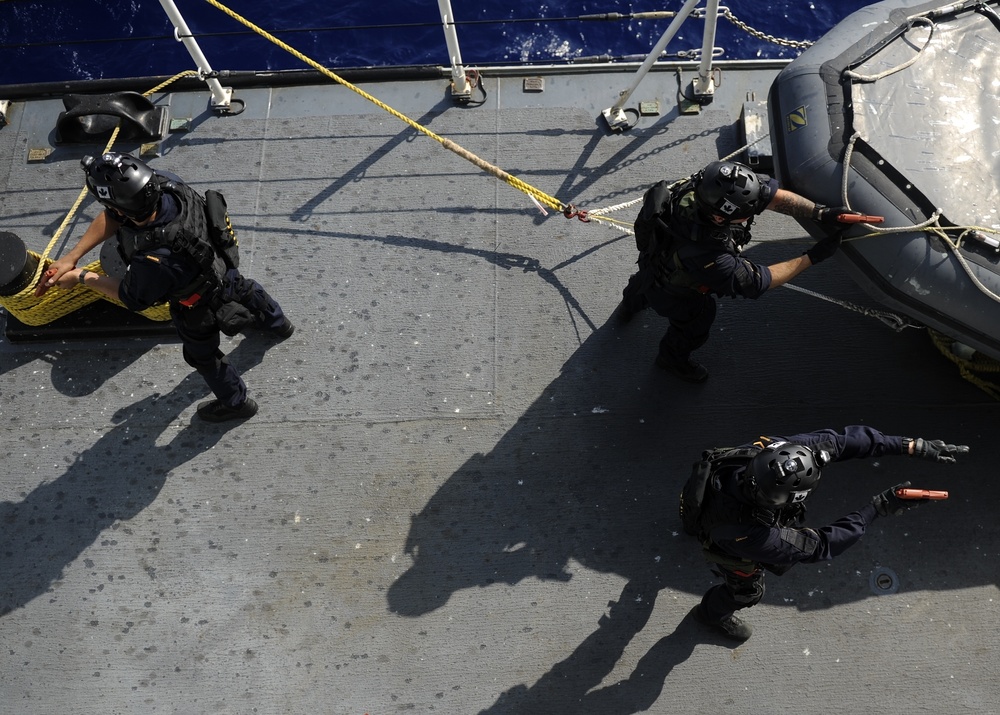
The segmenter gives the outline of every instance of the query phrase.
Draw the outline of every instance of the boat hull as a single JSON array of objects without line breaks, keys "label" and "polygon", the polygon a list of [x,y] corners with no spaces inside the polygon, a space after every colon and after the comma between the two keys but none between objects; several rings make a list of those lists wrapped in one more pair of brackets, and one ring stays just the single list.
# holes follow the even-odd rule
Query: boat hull
[{"label": "boat hull", "polygon": [[[849,16],[781,72],[769,92],[769,118],[777,175],[783,186],[829,206],[846,204],[866,214],[884,216],[885,234],[860,226],[850,228],[842,252],[851,276],[880,303],[1000,360],[1000,254],[993,244],[1000,221],[996,208],[1000,201],[997,90],[1000,85],[1000,25],[992,2],[983,11],[947,12],[944,3],[895,1],[874,4]],[[836,229],[803,220],[803,226],[817,239]],[[936,217],[943,233],[921,228]]]}]

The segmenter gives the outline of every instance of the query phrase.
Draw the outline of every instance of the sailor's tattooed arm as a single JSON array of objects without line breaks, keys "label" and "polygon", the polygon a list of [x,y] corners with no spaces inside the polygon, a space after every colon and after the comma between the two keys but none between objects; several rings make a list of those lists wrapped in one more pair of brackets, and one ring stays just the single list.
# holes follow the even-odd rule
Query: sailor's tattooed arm
[{"label": "sailor's tattooed arm", "polygon": [[814,202],[793,192],[778,188],[774,197],[767,208],[771,210],[798,218],[812,218],[816,205]]}]

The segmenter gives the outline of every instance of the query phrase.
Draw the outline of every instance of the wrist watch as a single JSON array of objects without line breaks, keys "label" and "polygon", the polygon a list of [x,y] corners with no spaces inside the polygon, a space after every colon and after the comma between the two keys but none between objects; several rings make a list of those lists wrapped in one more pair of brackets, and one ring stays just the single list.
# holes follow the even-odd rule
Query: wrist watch
[{"label": "wrist watch", "polygon": [[85,276],[91,272],[85,269],[79,273],[78,278],[78,283],[81,285],[85,285]]}]

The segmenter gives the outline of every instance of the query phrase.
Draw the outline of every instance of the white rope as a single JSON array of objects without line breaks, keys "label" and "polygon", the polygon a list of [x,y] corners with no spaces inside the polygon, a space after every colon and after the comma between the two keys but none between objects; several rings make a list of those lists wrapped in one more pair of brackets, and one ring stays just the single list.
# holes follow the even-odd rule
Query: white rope
[{"label": "white rope", "polygon": [[[643,197],[639,197],[619,204],[601,208],[589,210],[588,213],[592,216],[598,216],[605,215],[612,212],[633,206],[643,201]],[[720,161],[729,161],[745,151],[757,143],[769,137],[769,133],[764,135],[738,149],[726,156],[718,160]],[[682,183],[692,177],[688,176],[673,182],[670,186],[670,189]],[[631,231],[626,232],[631,233]]]},{"label": "white rope", "polygon": [[922,52],[929,46],[934,34],[935,24],[926,17],[918,16],[909,19],[907,27],[904,34],[917,24],[927,25],[930,29],[927,39],[923,46],[918,49],[915,55],[905,62],[881,73],[873,75],[865,75],[849,70],[845,70],[843,74],[855,80],[865,82],[873,82],[905,69],[912,65],[919,57]]},{"label": "white rope", "polygon": [[588,211],[590,215],[602,215],[633,206],[641,202],[644,198],[640,197],[635,199],[619,204],[603,208],[596,209]]},{"label": "white rope", "polygon": [[[976,287],[985,295],[994,302],[1000,303],[1000,296],[981,282],[971,269],[967,261],[960,251],[960,245],[963,238],[976,229],[966,228],[960,235],[958,241],[954,241],[947,234],[945,228],[940,225],[939,219],[941,215],[940,209],[936,209],[927,220],[915,225],[883,228],[866,223],[862,225],[874,234],[910,233],[916,231],[934,232],[950,249],[962,269]],[[860,133],[855,132],[849,140],[846,148],[843,163],[842,188],[842,200],[845,207],[850,208],[847,193],[848,178],[855,141],[860,137]]]},{"label": "white rope", "polygon": [[[926,220],[913,226],[887,227],[876,226],[869,223],[860,224],[873,233],[880,234],[903,233],[919,230],[938,225],[938,220],[941,214],[940,209],[935,209],[934,213]],[[860,132],[855,132],[850,138],[846,147],[842,164],[843,168],[841,184],[842,205],[850,209],[848,190],[848,182],[854,146],[860,136]]]}]

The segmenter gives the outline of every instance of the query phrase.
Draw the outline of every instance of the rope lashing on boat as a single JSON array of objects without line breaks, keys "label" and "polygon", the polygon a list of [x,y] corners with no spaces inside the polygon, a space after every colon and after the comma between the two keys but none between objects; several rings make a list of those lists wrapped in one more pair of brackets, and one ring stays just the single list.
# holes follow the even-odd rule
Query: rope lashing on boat
[{"label": "rope lashing on boat", "polygon": [[784,283],[783,287],[817,298],[821,299],[865,316],[876,318],[895,331],[900,332],[907,328],[923,328],[921,324],[911,322],[904,318],[891,312],[870,308],[866,308],[850,302],[841,300],[788,283]]},{"label": "rope lashing on boat", "polygon": [[[914,226],[886,227],[863,224],[871,232],[865,236],[856,237],[848,240],[857,240],[882,234],[903,233],[922,231],[937,236],[949,250],[971,282],[981,293],[996,303],[1000,303],[1000,296],[982,283],[972,270],[967,260],[960,252],[961,242],[968,236],[984,236],[989,233],[1000,234],[996,229],[980,226],[963,226],[945,227],[940,224],[941,211],[936,209],[928,219]],[[969,359],[956,354],[951,345],[957,341],[927,327],[928,332],[936,348],[946,357],[957,365],[963,378],[981,389],[995,399],[1000,399],[1000,387],[977,376],[976,372],[1000,373],[1000,361],[977,352]],[[849,139],[845,150],[841,191],[843,205],[849,208],[847,185],[854,145],[860,137],[860,132],[855,132]],[[955,240],[948,235],[948,231],[960,232]]]},{"label": "rope lashing on boat", "polygon": [[[32,278],[26,287],[16,294],[0,297],[0,305],[24,325],[35,326],[46,324],[70,314],[99,300],[106,300],[124,308],[124,304],[97,291],[75,283],[70,289],[51,288],[41,296],[35,296],[35,289],[43,274],[52,263],[49,255],[66,229],[71,223],[90,191],[84,186],[42,253],[27,251],[32,260],[38,263]],[[165,303],[152,306],[139,313],[149,319],[162,322],[170,319],[169,306]],[[148,97],[180,78],[198,74],[193,70],[185,70],[142,94]],[[98,259],[82,268],[101,275],[107,275]],[[120,124],[113,131],[102,153],[110,151],[117,139],[120,129]]]},{"label": "rope lashing on boat", "polygon": [[216,0],[204,0],[208,3],[255,32],[327,77],[356,93],[421,133],[429,137],[486,172],[528,195],[536,204],[547,207],[564,214],[568,218],[578,218],[583,221],[589,220],[589,212],[581,211],[571,204],[566,204],[481,158],[452,141],[435,133],[356,86],[222,4]]},{"label": "rope lashing on boat", "polygon": [[[961,243],[967,236],[984,235],[989,233],[1000,234],[1000,230],[982,226],[961,226],[943,227],[940,222],[941,212],[936,208],[932,215],[924,221],[911,226],[883,227],[864,223],[860,224],[871,232],[866,236],[860,236],[849,240],[857,240],[874,235],[922,231],[937,236],[950,251],[967,276],[979,291],[995,302],[1000,303],[1000,295],[983,284],[971,269],[967,260],[961,253],[960,248]],[[860,137],[860,132],[855,132],[849,139],[845,150],[841,191],[841,196],[844,206],[850,208],[847,187],[854,145]],[[952,239],[949,232],[960,232],[957,239]]]},{"label": "rope lashing on boat", "polygon": [[844,70],[842,74],[854,80],[864,82],[874,82],[903,70],[915,63],[931,43],[936,25],[932,20],[922,16],[916,16],[908,18],[906,26],[900,34],[904,34],[915,25],[929,26],[928,36],[925,42],[910,59],[896,66],[874,75],[864,75],[848,69]]}]

